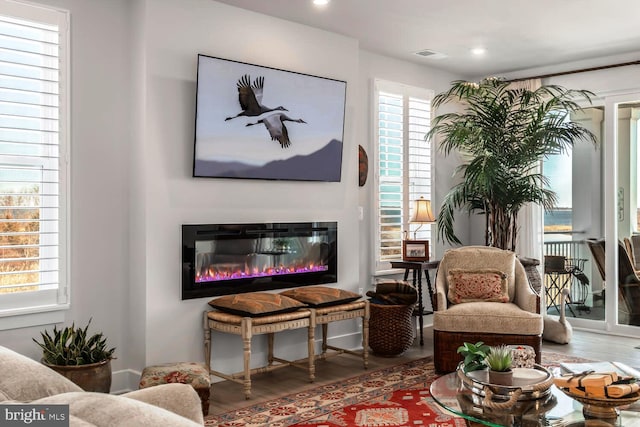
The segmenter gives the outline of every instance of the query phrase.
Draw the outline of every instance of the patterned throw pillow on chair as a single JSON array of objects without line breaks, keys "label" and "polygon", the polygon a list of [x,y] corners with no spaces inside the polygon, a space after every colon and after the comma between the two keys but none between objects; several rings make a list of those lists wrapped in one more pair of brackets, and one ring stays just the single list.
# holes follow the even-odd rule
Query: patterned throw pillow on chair
[{"label": "patterned throw pillow on chair", "polygon": [[504,272],[493,269],[485,269],[469,270],[452,268],[448,270],[447,278],[448,282],[448,293],[447,297],[449,301],[455,304],[467,302],[476,302],[480,301],[501,302],[505,303],[509,301],[507,276]]}]

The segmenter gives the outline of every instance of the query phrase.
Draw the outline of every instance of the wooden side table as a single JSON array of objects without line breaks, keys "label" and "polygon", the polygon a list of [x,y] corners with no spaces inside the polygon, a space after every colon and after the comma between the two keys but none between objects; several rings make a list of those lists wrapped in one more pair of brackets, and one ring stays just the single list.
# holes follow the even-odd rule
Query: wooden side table
[{"label": "wooden side table", "polygon": [[423,331],[423,314],[432,314],[434,311],[425,311],[424,309],[422,297],[422,271],[424,271],[428,289],[430,300],[432,307],[435,307],[434,302],[434,293],[430,278],[429,271],[437,269],[439,265],[440,260],[428,261],[406,261],[391,261],[392,268],[404,269],[404,281],[408,280],[409,272],[412,272],[412,280],[413,286],[417,288],[418,294],[418,310],[417,312],[420,330],[420,345],[424,346]]}]

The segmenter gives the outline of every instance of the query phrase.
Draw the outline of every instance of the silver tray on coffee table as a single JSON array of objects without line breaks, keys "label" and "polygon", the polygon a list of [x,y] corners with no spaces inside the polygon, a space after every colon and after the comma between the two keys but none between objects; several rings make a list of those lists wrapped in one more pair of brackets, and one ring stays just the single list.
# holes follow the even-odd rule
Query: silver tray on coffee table
[{"label": "silver tray on coffee table", "polygon": [[513,384],[508,386],[504,385],[490,384],[489,379],[488,370],[479,370],[466,373],[464,371],[462,365],[458,366],[457,373],[459,378],[464,386],[475,394],[484,398],[489,394],[492,399],[497,401],[504,400],[510,400],[514,398],[514,394],[518,394],[517,401],[534,400],[547,397],[551,392],[551,387],[553,383],[553,376],[550,371],[540,365],[535,364],[533,368],[513,368]]}]

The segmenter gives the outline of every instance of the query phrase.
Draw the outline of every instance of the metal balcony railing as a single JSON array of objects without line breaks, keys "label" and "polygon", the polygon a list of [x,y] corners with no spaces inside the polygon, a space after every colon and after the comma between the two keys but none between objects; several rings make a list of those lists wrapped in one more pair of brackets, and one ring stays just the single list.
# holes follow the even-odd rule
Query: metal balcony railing
[{"label": "metal balcony railing", "polygon": [[[568,241],[544,241],[544,256],[561,256],[565,258],[565,269],[574,273],[570,278],[570,301],[572,305],[576,305],[580,309],[589,309],[585,305],[587,298],[591,291],[591,285],[590,270],[585,266],[591,262],[591,256],[589,250],[584,240],[572,240]],[[554,285],[551,276],[545,273],[545,289]],[[547,307],[558,304],[558,301],[547,301]]]}]

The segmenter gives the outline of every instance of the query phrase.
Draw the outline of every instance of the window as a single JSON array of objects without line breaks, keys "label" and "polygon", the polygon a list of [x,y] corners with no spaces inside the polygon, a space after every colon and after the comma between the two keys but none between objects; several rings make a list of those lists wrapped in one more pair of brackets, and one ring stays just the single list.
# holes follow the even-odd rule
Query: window
[{"label": "window", "polygon": [[555,208],[544,213],[544,229],[545,233],[559,234],[568,233],[569,238],[572,229],[572,150],[570,147],[564,152],[548,156],[543,161],[543,169],[545,177],[548,179],[548,188],[555,192],[557,197],[557,202]]},{"label": "window", "polygon": [[[557,199],[554,208],[550,210],[545,210],[543,219],[544,221],[544,231],[545,253],[549,255],[548,248],[555,245],[560,241],[569,241],[573,239],[573,182],[574,178],[573,169],[573,147],[568,147],[565,149],[542,159],[542,168],[543,174],[547,180],[546,188],[552,190],[556,195]],[[565,122],[569,122],[572,118],[566,113]]]},{"label": "window", "polygon": [[68,164],[67,121],[68,16],[66,12],[12,1],[0,0],[0,317],[58,310],[68,305],[67,252],[67,178]]},{"label": "window", "polygon": [[376,231],[376,271],[390,270],[390,260],[401,260],[403,233],[413,240],[416,229],[420,228],[415,238],[421,240],[431,240],[431,225],[409,224],[411,201],[420,198],[431,199],[431,143],[424,138],[430,127],[430,120],[432,91],[383,81],[376,80],[374,89],[375,93],[375,134],[377,138],[376,173],[376,208],[377,212]]}]

